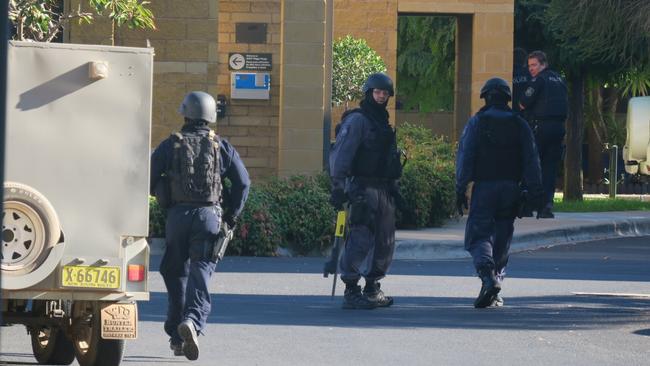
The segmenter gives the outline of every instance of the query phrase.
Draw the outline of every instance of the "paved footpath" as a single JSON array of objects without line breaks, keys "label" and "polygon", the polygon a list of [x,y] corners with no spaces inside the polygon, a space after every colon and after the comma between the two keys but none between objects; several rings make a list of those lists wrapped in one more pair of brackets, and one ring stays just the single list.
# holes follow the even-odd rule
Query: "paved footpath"
[{"label": "paved footpath", "polygon": [[[546,219],[524,218],[515,220],[515,230],[510,252],[517,252],[551,246],[603,239],[611,239],[623,237],[633,237],[650,235],[650,211],[626,211],[624,212],[573,213],[556,213],[556,219]],[[417,259],[421,260],[463,258],[470,255],[463,249],[463,244],[466,216],[459,220],[451,220],[442,227],[417,230],[398,230],[396,234],[397,241],[395,255],[395,259]]]}]

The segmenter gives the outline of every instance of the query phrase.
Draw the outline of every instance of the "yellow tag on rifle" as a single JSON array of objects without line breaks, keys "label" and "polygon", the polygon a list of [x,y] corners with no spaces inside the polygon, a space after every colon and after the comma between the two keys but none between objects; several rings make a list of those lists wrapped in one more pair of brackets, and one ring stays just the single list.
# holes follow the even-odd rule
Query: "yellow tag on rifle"
[{"label": "yellow tag on rifle", "polygon": [[336,237],[343,237],[344,233],[346,218],[346,211],[343,210],[338,212],[337,217],[336,227],[335,234]]}]

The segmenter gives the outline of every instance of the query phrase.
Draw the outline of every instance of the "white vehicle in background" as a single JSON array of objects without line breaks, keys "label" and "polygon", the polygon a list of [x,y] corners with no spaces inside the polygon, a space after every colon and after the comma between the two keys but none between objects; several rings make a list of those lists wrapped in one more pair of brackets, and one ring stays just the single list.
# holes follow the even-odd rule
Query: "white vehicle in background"
[{"label": "white vehicle in background", "polygon": [[148,205],[153,49],[26,42],[10,42],[8,52],[7,116],[4,198],[2,219],[1,299],[2,323],[6,325],[24,324],[29,331],[34,356],[40,364],[71,364],[76,356],[80,365],[120,365],[125,340],[137,337],[137,300],[149,300],[147,274],[149,265],[148,226]]},{"label": "white vehicle in background", "polygon": [[626,143],[623,152],[623,158],[625,162],[625,171],[630,174],[650,175],[650,96],[645,97],[637,97],[631,98],[628,105],[627,118],[627,134]]}]

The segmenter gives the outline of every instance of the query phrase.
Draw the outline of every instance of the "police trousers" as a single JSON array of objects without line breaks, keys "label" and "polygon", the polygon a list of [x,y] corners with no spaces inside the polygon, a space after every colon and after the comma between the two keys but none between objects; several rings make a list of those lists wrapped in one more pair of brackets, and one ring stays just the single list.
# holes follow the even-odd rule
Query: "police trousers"
[{"label": "police trousers", "polygon": [[196,330],[200,333],[204,329],[211,310],[211,300],[208,287],[210,278],[217,264],[211,260],[212,248],[218,235],[221,223],[221,208],[217,206],[198,206],[180,204],[168,209],[166,225],[166,248],[160,267],[160,272],[164,280],[168,294],[168,301],[167,318],[164,325],[165,332],[171,337],[172,343],[180,343],[181,339],[176,330],[180,322],[189,319],[194,323]]},{"label": "police trousers", "polygon": [[395,207],[393,198],[387,190],[382,188],[364,187],[350,193],[350,209],[348,221],[349,226],[345,246],[340,262],[341,280],[348,283],[357,281],[363,276],[367,283],[377,281],[385,277],[392,261],[395,244]]},{"label": "police trousers", "polygon": [[565,134],[565,127],[564,120],[545,120],[547,121],[534,122],[534,128],[536,143],[538,149],[540,160],[542,175],[542,184],[544,192],[544,204],[552,204],[555,190],[555,185],[560,163],[562,159],[564,147],[563,146],[563,141]]},{"label": "police trousers", "polygon": [[514,230],[514,222],[521,193],[518,183],[514,181],[478,181],[473,186],[469,214],[466,225],[464,246],[466,250],[472,255],[474,265],[477,270],[485,267],[495,269],[497,276],[502,279],[505,275],[505,270],[508,260],[510,246]]}]

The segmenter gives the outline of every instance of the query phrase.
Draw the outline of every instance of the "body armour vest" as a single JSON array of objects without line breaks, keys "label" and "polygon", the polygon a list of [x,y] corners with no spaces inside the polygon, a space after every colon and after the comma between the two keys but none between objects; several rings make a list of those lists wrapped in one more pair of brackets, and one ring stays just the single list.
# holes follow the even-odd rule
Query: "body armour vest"
[{"label": "body armour vest", "polygon": [[520,181],[522,177],[522,168],[521,137],[520,125],[514,114],[510,117],[505,119],[490,118],[484,115],[479,114],[478,131],[478,148],[474,171],[474,180],[479,181],[507,180]]},{"label": "body armour vest", "polygon": [[168,174],[170,178],[171,198],[173,203],[183,203],[214,204],[219,203],[222,189],[220,174],[219,144],[215,137],[214,132],[210,130],[210,134],[186,134],[176,133],[172,135],[173,143],[173,155],[170,170]]},{"label": "body armour vest", "polygon": [[400,154],[397,147],[395,130],[388,124],[382,125],[367,118],[370,122],[370,128],[364,139],[358,149],[352,165],[352,175],[361,177],[385,179],[398,179],[401,175],[402,169],[400,161]]},{"label": "body armour vest", "polygon": [[566,119],[568,112],[567,87],[560,75],[551,70],[545,69],[537,76],[544,79],[544,86],[532,109],[531,113],[532,119],[547,120],[557,119],[562,120]]}]

